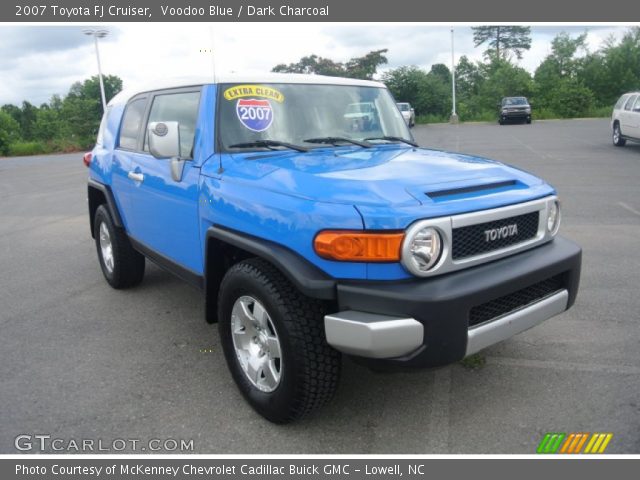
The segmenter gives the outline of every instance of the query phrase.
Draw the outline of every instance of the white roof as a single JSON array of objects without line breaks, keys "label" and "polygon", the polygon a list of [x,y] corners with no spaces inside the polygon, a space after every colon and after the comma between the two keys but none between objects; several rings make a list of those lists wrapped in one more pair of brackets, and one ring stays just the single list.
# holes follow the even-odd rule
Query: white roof
[{"label": "white roof", "polygon": [[126,103],[130,98],[140,93],[159,90],[209,84],[228,83],[249,83],[258,84],[281,83],[339,85],[378,87],[387,88],[384,84],[376,81],[308,74],[274,73],[256,74],[237,74],[217,74],[214,81],[213,76],[191,77],[181,77],[169,79],[162,79],[151,81],[138,88],[125,89],[119,93],[108,103],[113,105]]}]

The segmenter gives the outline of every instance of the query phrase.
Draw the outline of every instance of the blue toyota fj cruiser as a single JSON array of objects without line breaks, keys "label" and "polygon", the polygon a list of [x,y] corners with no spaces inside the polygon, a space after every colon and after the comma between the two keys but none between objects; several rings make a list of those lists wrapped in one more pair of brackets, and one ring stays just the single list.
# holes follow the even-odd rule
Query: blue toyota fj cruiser
[{"label": "blue toyota fj cruiser", "polygon": [[89,169],[88,199],[91,230],[103,275],[113,288],[133,287],[142,281],[147,258],[203,291],[207,322],[218,322],[221,345],[233,378],[250,405],[269,420],[280,423],[294,420],[327,402],[336,389],[341,367],[341,351],[376,369],[439,366],[454,362],[563,312],[573,304],[579,285],[581,248],[557,235],[561,211],[554,188],[536,177],[504,164],[470,155],[418,148],[385,85],[371,81],[299,75],[266,75],[172,82],[118,94],[108,105],[94,150],[84,157]]}]

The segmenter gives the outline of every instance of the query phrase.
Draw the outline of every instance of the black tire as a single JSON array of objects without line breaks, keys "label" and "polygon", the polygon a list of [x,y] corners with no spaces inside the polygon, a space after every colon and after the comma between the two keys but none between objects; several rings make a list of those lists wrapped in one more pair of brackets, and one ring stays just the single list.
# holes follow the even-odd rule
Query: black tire
[{"label": "black tire", "polygon": [[622,137],[622,133],[620,127],[618,123],[616,123],[613,128],[612,137],[613,144],[616,146],[621,147],[626,145],[626,141],[627,140]]},{"label": "black tire", "polygon": [[526,121],[527,124],[531,124],[532,121],[529,117]]},{"label": "black tire", "polygon": [[500,118],[499,123],[501,126],[504,125],[504,121],[505,120],[501,119]]},{"label": "black tire", "polygon": [[[238,263],[229,269],[222,281],[218,297],[218,309],[219,331],[225,357],[233,378],[248,403],[262,416],[275,423],[287,423],[298,419],[323,406],[333,397],[338,384],[341,368],[341,355],[326,343],[323,320],[325,309],[322,302],[304,296],[274,267],[263,259],[254,258]],[[232,312],[234,304],[243,296],[252,296],[264,306],[276,331],[280,342],[281,368],[279,382],[273,391],[265,392],[256,387],[245,373],[236,352],[232,332]]]},{"label": "black tire", "polygon": [[[118,289],[125,289],[139,284],[142,280],[144,276],[145,266],[145,257],[133,248],[125,232],[121,229],[115,226],[111,217],[105,205],[102,205],[97,208],[94,220],[94,234],[97,252],[100,265],[105,278],[111,287]],[[111,246],[113,261],[113,265],[111,269],[106,266],[101,246],[101,226],[104,224],[108,232]]]}]

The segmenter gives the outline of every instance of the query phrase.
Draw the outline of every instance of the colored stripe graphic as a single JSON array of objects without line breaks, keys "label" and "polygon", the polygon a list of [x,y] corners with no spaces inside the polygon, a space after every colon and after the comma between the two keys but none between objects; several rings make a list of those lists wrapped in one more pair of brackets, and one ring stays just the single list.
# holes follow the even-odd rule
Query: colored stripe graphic
[{"label": "colored stripe graphic", "polygon": [[586,447],[584,453],[587,454],[602,454],[606,449],[613,436],[612,433],[594,433],[592,437]]},{"label": "colored stripe graphic", "polygon": [[[560,433],[556,432],[550,432],[545,434],[537,449],[537,454],[578,454],[582,453],[587,454],[600,454],[604,453],[614,435],[611,433],[595,433],[591,434],[587,432]],[[583,450],[585,443],[587,447]]]},{"label": "colored stripe graphic", "polygon": [[564,454],[576,454],[580,452],[584,444],[589,436],[589,433],[571,433],[567,438],[562,447],[559,453]]},{"label": "colored stripe graphic", "polygon": [[537,453],[544,454],[551,454],[556,453],[566,435],[565,433],[547,433],[543,438],[539,445],[537,449]]}]

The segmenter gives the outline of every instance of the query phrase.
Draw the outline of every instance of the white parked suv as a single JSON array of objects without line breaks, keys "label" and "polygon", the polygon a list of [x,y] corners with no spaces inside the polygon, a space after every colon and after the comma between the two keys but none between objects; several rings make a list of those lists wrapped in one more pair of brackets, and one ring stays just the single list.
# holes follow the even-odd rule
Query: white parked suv
[{"label": "white parked suv", "polygon": [[630,92],[622,95],[615,105],[612,115],[611,123],[613,144],[616,146],[624,146],[627,140],[640,142],[640,92]]}]

